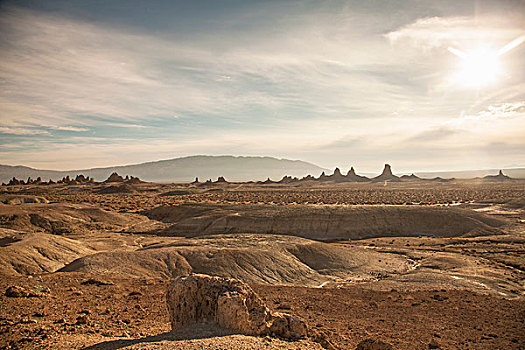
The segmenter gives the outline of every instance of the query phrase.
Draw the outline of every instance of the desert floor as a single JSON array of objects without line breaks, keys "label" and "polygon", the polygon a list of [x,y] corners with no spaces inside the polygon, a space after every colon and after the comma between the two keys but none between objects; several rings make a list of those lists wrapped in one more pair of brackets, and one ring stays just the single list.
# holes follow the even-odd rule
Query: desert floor
[{"label": "desert floor", "polygon": [[[248,283],[273,310],[294,314],[323,333],[337,349],[354,349],[364,339],[381,340],[396,349],[525,349],[525,182],[483,183],[476,181],[429,182],[418,181],[398,183],[269,185],[247,184],[182,185],[172,184],[109,184],[2,186],[0,190],[0,349],[322,349],[321,345],[308,339],[290,340],[234,334],[211,325],[197,325],[171,332],[165,298],[168,283],[179,276],[198,273],[238,278]],[[8,296],[10,286],[18,286],[19,296]]]}]

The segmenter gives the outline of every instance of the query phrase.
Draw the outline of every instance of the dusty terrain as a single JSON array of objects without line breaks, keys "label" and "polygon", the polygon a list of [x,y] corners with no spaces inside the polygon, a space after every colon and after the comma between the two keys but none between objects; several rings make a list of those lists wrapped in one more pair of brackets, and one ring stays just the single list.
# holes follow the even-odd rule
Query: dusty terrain
[{"label": "dusty terrain", "polygon": [[[485,183],[464,180],[452,182],[362,183],[297,185],[215,184],[209,186],[165,184],[96,184],[1,187],[0,199],[0,348],[23,349],[118,349],[122,348],[145,349],[159,348],[176,349],[321,349],[320,344],[304,339],[298,341],[233,334],[206,324],[170,332],[165,296],[168,283],[175,277],[196,273],[238,278],[250,284],[271,308],[298,316],[325,334],[338,349],[353,349],[364,339],[382,340],[397,349],[516,349],[525,348],[525,182]],[[22,287],[27,296],[11,297],[4,294],[10,285]]]}]

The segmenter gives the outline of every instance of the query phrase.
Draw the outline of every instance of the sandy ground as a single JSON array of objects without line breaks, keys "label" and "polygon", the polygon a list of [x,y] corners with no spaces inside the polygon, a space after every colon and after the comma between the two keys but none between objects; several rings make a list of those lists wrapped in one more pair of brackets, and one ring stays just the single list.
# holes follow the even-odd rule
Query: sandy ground
[{"label": "sandy ground", "polygon": [[[390,343],[396,349],[525,349],[525,231],[525,182],[485,184],[464,181],[456,183],[336,184],[311,187],[264,186],[229,184],[210,187],[152,184],[142,184],[118,193],[118,185],[106,191],[107,185],[2,187],[0,195],[0,304],[0,348],[19,349],[156,349],[314,349],[320,346],[307,340],[294,341],[232,334],[208,324],[170,332],[164,294],[170,279],[193,272],[235,277],[250,283],[271,308],[297,315],[326,334],[339,349],[354,349],[361,340],[372,338]],[[22,286],[36,297],[9,297],[3,294],[9,286]],[[106,283],[84,284],[91,279]]]}]

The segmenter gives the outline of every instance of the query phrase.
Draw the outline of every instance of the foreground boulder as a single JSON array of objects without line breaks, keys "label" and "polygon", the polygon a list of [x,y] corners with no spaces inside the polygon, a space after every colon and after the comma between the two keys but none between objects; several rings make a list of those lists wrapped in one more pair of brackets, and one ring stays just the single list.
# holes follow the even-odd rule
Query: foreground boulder
[{"label": "foreground boulder", "polygon": [[271,312],[258,295],[247,285],[240,280],[197,274],[176,279],[167,289],[167,299],[170,321],[173,330],[181,327],[198,323],[213,323],[228,330],[248,335],[274,335],[288,339],[306,338],[308,334],[308,328],[305,322],[289,314]]}]

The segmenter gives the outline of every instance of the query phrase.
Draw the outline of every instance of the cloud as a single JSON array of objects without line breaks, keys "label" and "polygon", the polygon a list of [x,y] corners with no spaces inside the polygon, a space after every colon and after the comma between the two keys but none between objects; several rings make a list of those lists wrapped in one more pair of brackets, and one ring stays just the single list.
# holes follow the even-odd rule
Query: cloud
[{"label": "cloud", "polygon": [[431,142],[442,141],[458,133],[458,130],[447,127],[442,126],[438,127],[432,129],[421,132],[414,136],[409,138],[407,141],[412,142]]},{"label": "cloud", "polygon": [[0,133],[6,134],[17,135],[43,135],[50,134],[45,130],[41,130],[32,128],[10,127],[0,126]]},{"label": "cloud", "polygon": [[55,126],[57,127],[52,127],[52,129],[60,131],[68,131],[77,132],[81,132],[90,131],[88,130],[90,129],[86,128],[71,126]]},{"label": "cloud", "polygon": [[363,142],[363,138],[361,137],[357,137],[350,135],[345,135],[345,136],[334,141],[321,146],[322,147],[319,148],[328,150],[333,149],[345,149],[350,150],[357,147],[361,146]]},{"label": "cloud", "polygon": [[520,101],[516,102],[511,102],[503,103],[495,105],[489,105],[486,109],[482,110],[475,114],[465,114],[460,117],[459,123],[477,121],[492,121],[504,119],[517,118],[521,118],[525,117],[525,101]]},{"label": "cloud", "polygon": [[428,50],[435,48],[445,48],[451,45],[468,46],[474,44],[484,43],[484,45],[490,45],[496,43],[500,44],[501,46],[523,34],[523,26],[519,22],[515,23],[513,18],[468,16],[463,16],[459,17],[431,17],[419,18],[414,22],[399,28],[384,35],[394,44],[401,43],[409,43],[418,47]]}]

